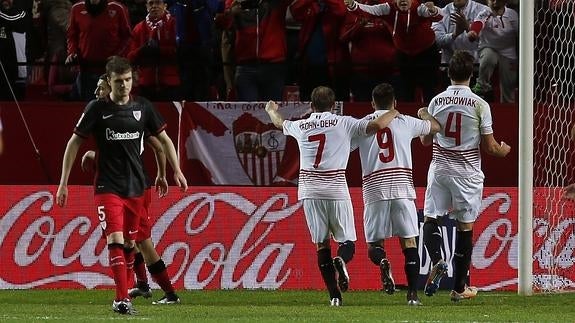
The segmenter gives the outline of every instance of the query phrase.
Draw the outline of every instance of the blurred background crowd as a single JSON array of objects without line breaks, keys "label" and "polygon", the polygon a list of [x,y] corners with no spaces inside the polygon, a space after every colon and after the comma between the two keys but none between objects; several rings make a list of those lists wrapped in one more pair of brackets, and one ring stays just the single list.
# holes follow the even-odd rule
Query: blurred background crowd
[{"label": "blurred background crowd", "polygon": [[490,101],[511,102],[516,101],[518,50],[519,0],[463,0],[426,2],[415,0],[358,0],[361,4],[375,5],[381,15],[372,15],[341,0],[126,0],[119,1],[103,0],[0,0],[0,59],[2,70],[0,77],[0,101],[31,100],[38,97],[74,101],[86,101],[94,98],[94,89],[108,57],[118,55],[128,57],[137,69],[137,93],[155,101],[189,100],[194,101],[253,101],[276,100],[307,101],[312,89],[319,85],[331,86],[340,101],[371,101],[371,88],[382,82],[391,83],[396,89],[398,100],[406,102],[427,102],[447,85],[446,64],[455,50],[467,50],[475,54],[477,70],[473,85],[473,91]]}]

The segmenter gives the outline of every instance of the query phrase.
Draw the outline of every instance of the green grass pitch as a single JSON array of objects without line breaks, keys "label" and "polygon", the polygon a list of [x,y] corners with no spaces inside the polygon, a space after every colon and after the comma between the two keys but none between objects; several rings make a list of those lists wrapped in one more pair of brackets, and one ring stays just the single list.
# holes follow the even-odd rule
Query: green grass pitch
[{"label": "green grass pitch", "polygon": [[[111,305],[114,292],[110,290],[1,290],[0,295],[1,310],[0,322],[96,322],[125,320],[151,322],[406,322],[410,321],[431,322],[575,322],[575,293],[545,294],[523,297],[513,292],[481,292],[475,299],[452,303],[447,291],[441,291],[433,297],[427,297],[420,291],[420,297],[424,305],[419,307],[407,307],[404,291],[398,291],[393,295],[372,291],[349,291],[343,295],[344,307],[330,307],[327,293],[323,291],[220,290],[214,291],[178,291],[182,304],[163,306],[151,305],[151,299],[135,299],[133,303],[138,313],[132,316],[125,316],[112,312]],[[162,297],[161,291],[155,290],[152,299]]]}]

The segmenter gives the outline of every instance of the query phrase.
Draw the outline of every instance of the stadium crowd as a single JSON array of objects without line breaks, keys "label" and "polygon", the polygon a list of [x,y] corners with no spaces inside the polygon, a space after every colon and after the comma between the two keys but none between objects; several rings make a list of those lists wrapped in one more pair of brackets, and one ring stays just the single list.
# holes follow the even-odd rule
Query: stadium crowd
[{"label": "stadium crowd", "polygon": [[241,101],[294,100],[309,101],[312,88],[324,84],[335,90],[337,101],[369,101],[373,86],[386,81],[396,87],[398,100],[427,102],[448,84],[446,64],[455,49],[469,50],[476,58],[477,78],[472,90],[488,100],[514,101],[517,78],[518,0],[457,0],[451,1],[387,0],[217,0],[81,0],[74,3],[69,0],[0,0],[0,59],[6,72],[0,79],[0,100],[13,100],[13,93],[5,84],[8,79],[16,97],[21,100],[31,96],[33,89],[41,89],[52,97],[64,100],[86,101],[94,98],[93,90],[109,56],[116,55],[127,57],[136,66],[139,75],[137,93],[154,101],[177,100],[181,99],[198,101],[219,100]]}]

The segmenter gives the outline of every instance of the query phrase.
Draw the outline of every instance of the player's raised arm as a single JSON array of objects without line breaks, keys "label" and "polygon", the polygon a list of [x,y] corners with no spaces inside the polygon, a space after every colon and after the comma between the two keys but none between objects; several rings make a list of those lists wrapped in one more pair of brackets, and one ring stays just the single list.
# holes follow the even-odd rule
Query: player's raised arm
[{"label": "player's raised arm", "polygon": [[354,11],[358,9],[365,12],[375,16],[380,16],[389,15],[391,11],[391,7],[388,3],[369,5],[359,3],[353,0],[344,0],[344,2],[349,11]]},{"label": "player's raised arm", "polygon": [[481,144],[482,150],[491,155],[497,157],[504,157],[511,151],[511,147],[504,142],[498,143],[494,138],[493,133],[487,134],[481,136]]},{"label": "player's raised arm", "polygon": [[266,103],[265,109],[268,114],[269,115],[272,122],[278,129],[283,129],[283,124],[284,120],[280,113],[278,111],[278,107],[277,103],[271,100]]},{"label": "player's raised arm", "polygon": [[77,154],[79,148],[83,142],[83,138],[73,133],[67,144],[63,158],[61,176],[56,196],[56,202],[59,206],[64,207],[67,202],[68,193],[67,184],[71,170]]},{"label": "player's raised arm", "polygon": [[401,114],[395,109],[393,109],[379,116],[375,119],[370,121],[367,126],[366,131],[369,134],[373,134],[377,132],[379,130],[384,128],[388,126],[394,118]]}]

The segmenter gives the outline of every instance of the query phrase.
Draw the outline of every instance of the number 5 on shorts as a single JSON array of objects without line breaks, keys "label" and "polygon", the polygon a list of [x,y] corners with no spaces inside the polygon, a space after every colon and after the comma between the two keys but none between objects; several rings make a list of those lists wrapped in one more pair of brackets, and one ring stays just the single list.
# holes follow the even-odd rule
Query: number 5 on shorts
[{"label": "number 5 on shorts", "polygon": [[103,230],[106,230],[107,225],[106,222],[106,216],[103,205],[101,205],[97,207],[98,218],[100,222],[100,226],[101,226]]}]

